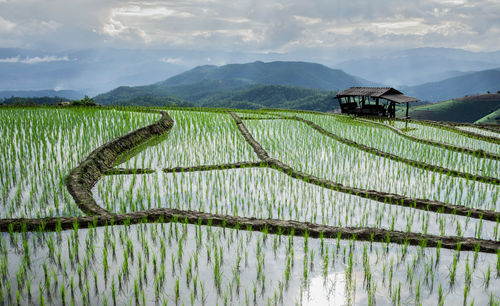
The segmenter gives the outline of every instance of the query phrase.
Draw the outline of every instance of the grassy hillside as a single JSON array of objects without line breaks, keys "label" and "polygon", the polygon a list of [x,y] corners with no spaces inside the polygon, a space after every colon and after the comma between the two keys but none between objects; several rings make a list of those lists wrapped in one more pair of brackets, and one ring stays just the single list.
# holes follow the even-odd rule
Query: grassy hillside
[{"label": "grassy hillside", "polygon": [[429,104],[415,107],[410,109],[410,117],[417,119],[459,122],[466,122],[473,123],[490,114],[500,109],[500,94],[486,94],[484,95],[479,95],[449,100],[433,104]]},{"label": "grassy hillside", "polygon": [[452,99],[458,97],[469,95],[483,94],[489,91],[494,92],[500,91],[500,70],[496,69],[486,70],[451,78],[437,82],[433,82],[411,87],[403,88],[403,92],[408,95],[416,97],[422,100],[434,102]]},{"label": "grassy hillside", "polygon": [[500,124],[500,108],[497,109],[497,110],[485,116],[474,122],[474,123],[481,124]]},{"label": "grassy hillside", "polygon": [[146,103],[142,106],[152,106],[145,97],[153,97],[157,100],[177,100],[187,102],[194,104],[200,100],[207,97],[219,94],[240,88],[244,88],[244,85],[238,82],[234,82],[230,81],[226,82],[210,80],[204,80],[199,82],[187,85],[179,85],[167,87],[157,84],[133,87],[123,86],[117,88],[109,92],[96,96],[95,100],[99,103],[106,105],[131,105],[126,103],[137,99]]},{"label": "grassy hillside", "polygon": [[[178,106],[182,103],[202,106],[235,107],[253,109],[264,107],[283,107],[295,109],[320,110],[330,110],[338,107],[335,102],[332,107],[330,90],[342,89],[352,86],[368,86],[373,84],[348,74],[340,70],[335,70],[319,64],[300,62],[273,62],[269,63],[255,62],[246,64],[232,64],[219,67],[215,66],[201,66],[158,83],[145,86],[128,87],[123,86],[95,97],[96,102],[106,105],[158,105],[164,100],[167,106],[173,99]],[[155,103],[151,104],[152,99]]]},{"label": "grassy hillside", "polygon": [[203,106],[241,108],[249,109],[268,108],[282,108],[306,110],[326,111],[338,108],[338,103],[333,99],[335,92],[296,87],[276,85],[258,85],[250,88],[214,96],[206,98],[199,102]]},{"label": "grassy hillside", "polygon": [[[97,103],[108,104],[115,104],[133,106],[192,106],[238,108],[247,109],[272,108],[284,108],[306,110],[326,111],[338,108],[338,104],[332,99],[336,92],[331,92],[320,90],[297,87],[276,85],[256,85],[233,89],[228,88],[224,90],[219,87],[209,86],[212,81],[206,81],[195,84],[198,90],[193,90],[190,94],[189,89],[194,87],[194,85],[180,85],[171,87],[172,93],[164,91],[160,88],[153,86],[151,88],[150,94],[144,94],[145,90],[128,87],[121,88],[107,94],[96,97]],[[186,99],[175,97],[173,93],[186,97]]]}]

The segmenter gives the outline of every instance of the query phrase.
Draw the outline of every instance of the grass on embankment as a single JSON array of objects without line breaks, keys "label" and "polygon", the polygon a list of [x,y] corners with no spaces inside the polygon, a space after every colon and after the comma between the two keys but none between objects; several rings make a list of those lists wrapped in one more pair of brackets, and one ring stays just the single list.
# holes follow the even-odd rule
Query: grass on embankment
[{"label": "grass on embankment", "polygon": [[[433,104],[429,104],[413,107],[410,108],[409,116],[413,119],[422,120],[448,121],[455,122],[464,122],[473,123],[487,116],[489,121],[490,121],[489,115],[496,111],[498,113],[493,117],[499,117],[500,101],[500,94],[489,94],[485,95],[479,95],[449,100]],[[401,109],[398,112],[398,117],[403,116],[405,110]]]}]

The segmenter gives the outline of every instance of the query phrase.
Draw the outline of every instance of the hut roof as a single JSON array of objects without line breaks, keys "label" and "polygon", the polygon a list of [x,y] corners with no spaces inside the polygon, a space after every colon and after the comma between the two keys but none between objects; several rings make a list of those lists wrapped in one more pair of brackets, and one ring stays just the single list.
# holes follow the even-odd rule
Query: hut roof
[{"label": "hut roof", "polygon": [[405,103],[409,102],[418,101],[418,99],[411,97],[403,95],[403,93],[393,88],[389,87],[352,87],[342,91],[337,94],[337,97],[358,96],[367,96],[376,98],[380,98],[384,99],[398,103]]}]

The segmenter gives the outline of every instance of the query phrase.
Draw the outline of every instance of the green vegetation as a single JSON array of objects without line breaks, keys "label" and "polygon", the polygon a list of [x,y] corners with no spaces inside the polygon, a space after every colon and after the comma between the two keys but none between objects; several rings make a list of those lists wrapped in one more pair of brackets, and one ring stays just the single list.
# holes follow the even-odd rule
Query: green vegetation
[{"label": "green vegetation", "polygon": [[265,63],[257,61],[257,62],[242,64],[232,64],[221,66],[201,66],[180,74],[159,83],[157,85],[168,87],[173,86],[195,84],[199,82],[208,80],[213,81],[219,81],[226,86],[239,87],[246,85],[284,85],[326,90],[336,90],[352,86],[363,86],[370,85],[371,83],[348,74],[339,69],[332,69],[320,64],[304,62],[286,62],[278,61]]},{"label": "green vegetation", "polygon": [[247,64],[237,64],[221,66],[201,66],[158,83],[145,86],[127,87],[123,86],[95,97],[97,102],[106,105],[122,105],[120,104],[151,106],[170,106],[174,105],[183,106],[223,107],[251,109],[268,108],[282,108],[306,110],[328,111],[338,108],[338,103],[332,99],[338,89],[353,86],[372,85],[368,82],[354,77],[339,70],[335,70],[319,64],[296,62],[274,62],[268,63],[256,62]]},{"label": "green vegetation", "polygon": [[334,98],[336,93],[319,90],[296,87],[273,85],[260,85],[250,87],[250,88],[234,92],[224,93],[214,96],[210,96],[199,101],[203,106],[236,108],[249,109],[272,108],[295,109],[304,110],[327,111],[339,108],[337,101]]},{"label": "green vegetation", "polygon": [[497,110],[475,121],[474,123],[479,124],[493,124],[500,125],[500,108],[497,109]]},{"label": "green vegetation", "polygon": [[[490,114],[497,112],[500,108],[500,94],[487,94],[485,95],[473,96],[450,100],[445,101],[433,104],[429,104],[413,107],[410,108],[409,114],[412,119],[423,120],[446,121],[459,122],[478,123],[482,118],[487,117],[491,118]],[[404,110],[400,109],[397,114],[399,117],[404,116]]]},{"label": "green vegetation", "polygon": [[335,92],[297,87],[277,85],[255,85],[233,88],[221,88],[221,83],[214,81],[201,81],[203,82],[186,85],[180,85],[166,89],[156,86],[138,88],[121,87],[111,92],[95,97],[96,101],[103,104],[133,105],[142,106],[186,106],[219,107],[245,109],[276,108],[283,108],[303,110],[328,111],[340,108],[334,98]]},{"label": "green vegetation", "polygon": [[101,144],[128,132],[148,124],[158,116],[146,113],[136,113],[111,109],[79,108],[55,108],[43,107],[29,108],[11,107],[0,110],[0,180],[2,205],[0,210],[2,217],[76,216],[81,214],[65,187],[64,178],[84,157]]},{"label": "green vegetation", "polygon": [[5,98],[1,100],[0,99],[0,104],[2,103],[6,105],[13,106],[23,106],[46,105],[54,105],[60,102],[67,101],[68,101],[68,99],[60,97],[49,97],[45,96],[47,97],[15,97]]},{"label": "green vegetation", "polygon": [[93,98],[89,98],[86,94],[85,97],[83,99],[79,100],[75,100],[71,102],[71,105],[74,106],[93,107],[98,105],[94,100]]},{"label": "green vegetation", "polygon": [[[164,108],[161,117],[156,108],[32,107],[5,107],[0,109],[0,207],[2,214],[0,225],[4,232],[0,237],[0,302],[6,304],[192,304],[218,305],[261,304],[433,304],[457,303],[494,304],[499,302],[500,248],[499,220],[443,210],[445,204],[500,212],[499,185],[471,179],[478,174],[498,178],[499,160],[481,157],[413,141],[373,122],[352,117],[309,112],[239,110],[235,113],[213,108]],[[97,182],[85,190],[101,209],[110,213],[84,217],[65,188],[64,178],[78,165],[83,165],[82,181],[88,175],[97,176]],[[498,153],[500,145],[458,133],[412,122],[412,133],[421,137]],[[277,86],[256,86],[229,98],[267,104],[280,99],[295,101],[317,91]],[[309,125],[285,116],[305,118],[337,136],[411,160],[404,163],[372,154],[321,133]],[[150,130],[156,137],[138,146],[116,141],[117,137],[136,129],[129,140],[166,118],[174,121],[161,136],[158,129]],[[93,164],[86,157],[105,142],[108,148],[93,155],[104,156],[113,150],[129,145],[126,152],[113,165]],[[412,160],[466,172],[472,177],[457,177],[412,165]],[[444,202],[438,211],[416,205],[420,198]],[[115,171],[102,176],[94,171],[105,171],[110,165]],[[412,199],[411,205],[398,200],[402,196]],[[383,191],[392,195],[381,199]]]}]

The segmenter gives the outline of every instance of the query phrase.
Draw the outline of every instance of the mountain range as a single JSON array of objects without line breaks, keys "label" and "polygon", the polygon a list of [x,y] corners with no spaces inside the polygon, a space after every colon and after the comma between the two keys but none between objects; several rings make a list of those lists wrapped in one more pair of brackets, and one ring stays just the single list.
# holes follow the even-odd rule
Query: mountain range
[{"label": "mountain range", "polygon": [[[159,97],[173,97],[185,100],[197,106],[217,106],[232,107],[236,105],[252,108],[265,107],[294,106],[294,108],[311,109],[314,101],[318,103],[316,110],[325,109],[325,99],[329,99],[331,108],[333,92],[351,86],[375,86],[376,84],[348,74],[340,70],[332,69],[320,64],[301,62],[284,62],[280,61],[266,63],[258,62],[243,64],[233,64],[221,66],[201,66],[175,76],[161,82],[146,86],[128,87],[119,87],[107,93],[96,96],[95,100],[102,104],[130,104],[132,100],[139,98],[144,101],[144,97],[152,95]],[[335,107],[339,106],[335,103]]]},{"label": "mountain range", "polygon": [[[379,84],[348,74],[341,70],[330,68],[320,64],[303,62],[285,62],[281,61],[265,63],[258,61],[252,63],[217,66],[209,65],[200,66],[172,77],[160,82],[149,85],[128,87],[122,86],[103,94],[96,96],[96,101],[103,104],[122,104],[134,99],[148,95],[164,97],[172,97],[189,101],[195,105],[202,106],[215,99],[225,99],[229,96],[237,97],[240,91],[245,91],[254,86],[277,85],[319,90],[321,95],[354,86],[382,86],[387,84]],[[485,93],[489,91],[494,92],[500,90],[500,69],[490,69],[482,71],[467,73],[440,81],[427,83],[421,85],[403,87],[399,88],[406,94],[417,98],[423,101],[436,102],[465,96]]]},{"label": "mountain range", "polygon": [[418,48],[406,50],[398,51],[366,58],[357,58],[339,63],[332,66],[348,73],[395,87],[420,85],[420,84],[439,81],[449,78],[455,77],[474,72],[500,67],[500,51],[492,52],[472,52],[460,49],[442,48]]},{"label": "mountain range", "polygon": [[[94,97],[100,104],[141,105],[159,106],[166,105],[237,107],[242,108],[279,107],[328,111],[339,107],[333,98],[337,91],[353,86],[392,86],[425,102],[435,102],[490,92],[500,91],[500,52],[481,53],[455,49],[423,48],[389,53],[383,56],[342,62],[335,66],[347,70],[335,69],[319,63],[292,61],[251,62],[243,64],[203,65],[187,70],[184,54],[159,50],[80,50],[46,53],[21,49],[0,49],[0,90],[0,98],[15,96],[27,97],[44,96],[62,96],[72,100],[94,91],[105,92]],[[406,84],[423,80],[427,82],[410,86],[394,86],[399,83]],[[85,88],[77,91],[63,90],[59,88]],[[56,89],[30,91],[51,87]]]},{"label": "mountain range", "polygon": [[434,102],[463,97],[467,95],[476,95],[491,92],[495,92],[500,91],[500,69],[491,69],[482,71],[469,73],[435,82],[431,82],[420,85],[409,87],[401,87],[402,90],[405,94],[416,97],[423,100]]},{"label": "mountain range", "polygon": [[70,100],[80,99],[84,97],[84,94],[80,92],[72,90],[8,90],[6,91],[0,91],[0,99],[14,97],[63,97]]}]

